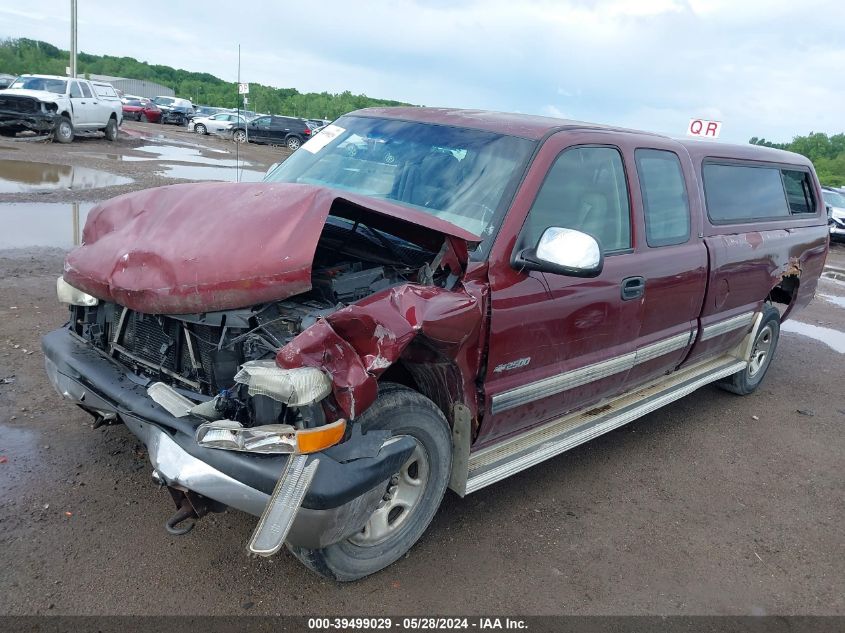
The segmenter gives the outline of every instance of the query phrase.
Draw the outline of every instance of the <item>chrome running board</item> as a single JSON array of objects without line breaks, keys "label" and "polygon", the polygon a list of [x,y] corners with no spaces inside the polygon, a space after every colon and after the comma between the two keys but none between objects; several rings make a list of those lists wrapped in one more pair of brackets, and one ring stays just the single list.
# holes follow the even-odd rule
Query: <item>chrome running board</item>
[{"label": "chrome running board", "polygon": [[589,410],[572,413],[504,441],[470,454],[465,494],[471,493],[548,459],[656,410],[691,393],[697,389],[746,368],[747,361],[737,359],[736,355],[726,355],[719,358],[686,368],[646,384],[634,391],[600,403]]}]

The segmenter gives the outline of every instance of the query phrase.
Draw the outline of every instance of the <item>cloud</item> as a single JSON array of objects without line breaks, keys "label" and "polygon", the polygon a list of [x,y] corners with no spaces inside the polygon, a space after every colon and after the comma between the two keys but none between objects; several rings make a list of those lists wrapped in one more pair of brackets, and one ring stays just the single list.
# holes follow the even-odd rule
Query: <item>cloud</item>
[{"label": "cloud", "polygon": [[[242,76],[244,80],[308,91],[349,91],[428,105],[483,108],[560,116],[678,134],[683,134],[690,117],[717,116],[724,121],[723,138],[742,142],[753,135],[780,140],[811,131],[840,132],[843,127],[845,44],[840,32],[845,20],[845,4],[829,0],[742,0],[538,0],[515,3],[510,0],[372,0],[365,4],[334,0],[319,3],[255,1],[233,10],[231,4],[213,0],[175,12],[171,0],[146,0],[143,11],[126,20],[108,0],[88,0],[80,5],[80,48],[86,52],[117,55],[211,73],[231,81],[237,77],[237,44],[242,43]],[[40,38],[67,48],[67,5],[66,0],[44,0],[36,11],[0,10],[16,18],[0,24],[0,35]]]}]

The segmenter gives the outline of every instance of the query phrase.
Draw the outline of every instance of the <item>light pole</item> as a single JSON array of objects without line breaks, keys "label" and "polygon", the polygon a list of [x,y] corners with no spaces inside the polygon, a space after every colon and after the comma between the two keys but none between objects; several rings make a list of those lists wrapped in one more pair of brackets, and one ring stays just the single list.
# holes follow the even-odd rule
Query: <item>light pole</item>
[{"label": "light pole", "polygon": [[71,0],[71,31],[70,54],[70,76],[75,79],[77,75],[77,0]]}]

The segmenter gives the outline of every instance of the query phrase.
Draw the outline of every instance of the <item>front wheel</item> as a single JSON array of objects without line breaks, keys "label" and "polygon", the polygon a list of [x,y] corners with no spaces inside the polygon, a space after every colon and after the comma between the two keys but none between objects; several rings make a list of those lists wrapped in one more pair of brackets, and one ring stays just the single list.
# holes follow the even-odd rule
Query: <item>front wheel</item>
[{"label": "front wheel", "polygon": [[247,139],[245,130],[241,129],[238,129],[233,132],[233,140],[238,143],[244,143]]},{"label": "front wheel", "polygon": [[752,347],[751,357],[747,367],[717,383],[721,388],[739,395],[747,395],[753,393],[762,382],[769,368],[777,347],[780,329],[780,315],[777,309],[767,304],[763,311],[763,317]]},{"label": "front wheel", "polygon": [[384,485],[384,494],[378,506],[361,529],[347,539],[320,549],[311,549],[288,546],[291,552],[312,571],[337,581],[353,581],[381,570],[402,557],[418,540],[434,517],[445,492],[451,469],[451,433],[444,415],[431,400],[408,388],[390,383],[380,386],[378,399],[359,419],[363,431],[376,430],[390,430],[393,437],[411,437],[416,444],[414,451],[402,466]]},{"label": "front wheel", "polygon": [[290,136],[286,141],[286,145],[288,149],[292,151],[296,151],[301,145],[301,140],[296,136]]},{"label": "front wheel", "polygon": [[139,117],[139,122],[144,122],[145,124],[149,120],[146,114],[145,113],[141,113],[141,114]]},{"label": "front wheel", "polygon": [[207,131],[206,127],[202,124],[196,124],[194,127],[194,132],[201,135],[206,135]]},{"label": "front wheel", "polygon": [[66,144],[72,142],[74,135],[73,126],[69,118],[60,115],[55,125],[53,137],[55,141]]},{"label": "front wheel", "polygon": [[118,128],[117,121],[113,118],[111,118],[108,123],[104,131],[106,139],[110,141],[116,141],[118,134]]}]

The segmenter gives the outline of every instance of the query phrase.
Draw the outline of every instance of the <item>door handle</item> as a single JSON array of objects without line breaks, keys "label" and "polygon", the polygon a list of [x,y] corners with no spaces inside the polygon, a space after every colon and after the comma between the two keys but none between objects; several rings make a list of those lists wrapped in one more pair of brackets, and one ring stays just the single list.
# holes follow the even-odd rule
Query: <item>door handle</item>
[{"label": "door handle", "polygon": [[621,290],[621,297],[623,301],[631,300],[642,297],[644,295],[645,285],[645,279],[640,276],[623,278]]}]

